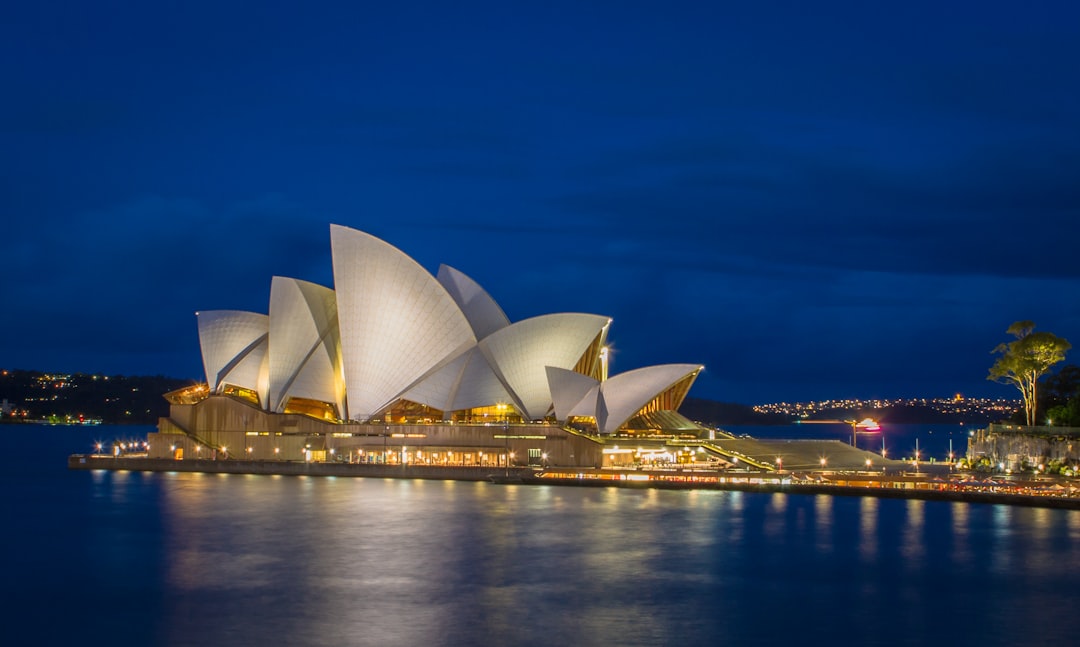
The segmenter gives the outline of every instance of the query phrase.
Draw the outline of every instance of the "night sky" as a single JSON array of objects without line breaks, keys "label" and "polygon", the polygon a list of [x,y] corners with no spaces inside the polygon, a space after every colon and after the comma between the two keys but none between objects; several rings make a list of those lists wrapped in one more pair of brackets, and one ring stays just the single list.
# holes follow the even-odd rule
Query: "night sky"
[{"label": "night sky", "polygon": [[659,363],[694,362],[707,366],[690,395],[743,403],[846,397],[1018,396],[1015,389],[985,381],[993,350],[1014,320],[1027,319],[1080,345],[1080,265],[1075,254],[1080,224],[1080,2],[549,2],[527,9],[514,2],[303,3],[303,9],[215,2],[10,2],[0,9],[0,286],[0,367],[203,379],[194,311],[216,309],[267,311],[271,276],[284,275],[332,286],[329,227],[332,222],[369,232],[400,248],[434,273],[443,262],[473,277],[516,320],[554,312],[589,312],[613,317],[614,373]]}]

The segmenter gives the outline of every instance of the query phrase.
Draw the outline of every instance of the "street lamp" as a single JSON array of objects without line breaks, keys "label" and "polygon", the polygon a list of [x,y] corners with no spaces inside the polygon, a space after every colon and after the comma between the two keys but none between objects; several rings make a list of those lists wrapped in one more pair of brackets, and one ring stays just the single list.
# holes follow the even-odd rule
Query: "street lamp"
[{"label": "street lamp", "polygon": [[509,476],[509,468],[511,455],[509,451],[508,440],[508,420],[507,405],[503,403],[497,404],[497,409],[502,417],[503,425],[504,447],[505,467],[504,472],[507,477]]}]

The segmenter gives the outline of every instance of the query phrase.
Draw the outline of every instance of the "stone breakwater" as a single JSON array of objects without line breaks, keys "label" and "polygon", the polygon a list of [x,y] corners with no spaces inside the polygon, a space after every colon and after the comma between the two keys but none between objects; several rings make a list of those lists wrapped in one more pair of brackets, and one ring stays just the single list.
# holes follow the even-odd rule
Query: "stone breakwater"
[{"label": "stone breakwater", "polygon": [[1080,465],[1080,429],[1065,427],[1028,426],[993,424],[984,429],[975,431],[968,441],[967,457],[973,464],[985,459],[994,465],[1000,465],[1005,469],[1014,470],[1031,469],[1041,464]]},{"label": "stone breakwater", "polygon": [[871,497],[1017,505],[1080,510],[1080,488],[1062,485],[1062,481],[1047,479],[1036,481],[979,480],[945,473],[902,474],[817,472],[793,473],[737,473],[697,470],[638,471],[603,469],[559,469],[470,467],[400,466],[391,465],[281,461],[213,460],[178,460],[137,457],[116,457],[97,455],[73,455],[68,458],[68,469],[93,470],[354,477],[478,481],[510,484],[673,489],[733,490],[749,492]]}]

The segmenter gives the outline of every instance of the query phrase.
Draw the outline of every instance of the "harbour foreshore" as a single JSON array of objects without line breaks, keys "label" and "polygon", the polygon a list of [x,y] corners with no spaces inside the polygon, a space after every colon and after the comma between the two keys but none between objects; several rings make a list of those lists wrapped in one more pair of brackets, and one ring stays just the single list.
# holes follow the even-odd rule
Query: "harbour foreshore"
[{"label": "harbour foreshore", "polygon": [[1015,505],[1080,510],[1080,488],[1064,485],[1058,480],[1021,481],[954,475],[939,470],[934,473],[834,472],[739,472],[691,469],[647,470],[569,468],[393,465],[332,462],[221,460],[199,459],[176,460],[133,456],[82,455],[69,456],[68,469],[91,470],[336,477],[387,478],[493,482],[511,484],[673,489],[728,490],[750,492],[869,497]]}]

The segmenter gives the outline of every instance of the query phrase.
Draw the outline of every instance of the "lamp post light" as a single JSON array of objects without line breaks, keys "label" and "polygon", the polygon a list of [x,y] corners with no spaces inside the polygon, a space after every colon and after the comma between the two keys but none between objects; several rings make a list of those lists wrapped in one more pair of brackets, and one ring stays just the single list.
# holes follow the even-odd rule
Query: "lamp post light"
[{"label": "lamp post light", "polygon": [[503,425],[504,446],[505,468],[504,472],[507,477],[509,476],[510,462],[511,455],[509,449],[508,418],[507,405],[502,403],[497,404],[497,410],[501,413]]}]

